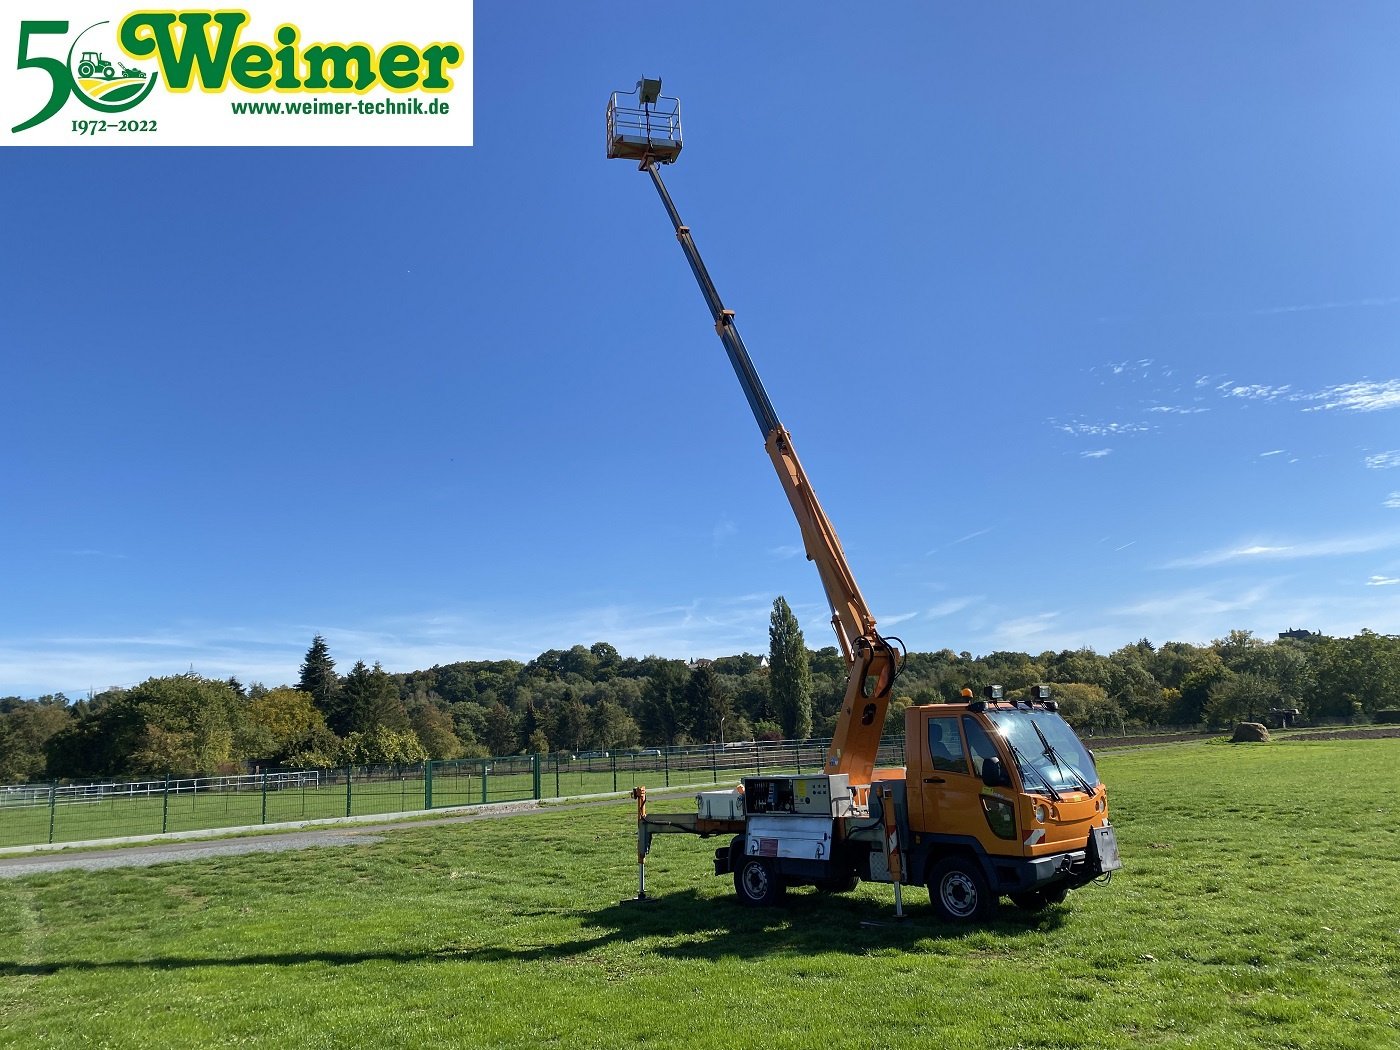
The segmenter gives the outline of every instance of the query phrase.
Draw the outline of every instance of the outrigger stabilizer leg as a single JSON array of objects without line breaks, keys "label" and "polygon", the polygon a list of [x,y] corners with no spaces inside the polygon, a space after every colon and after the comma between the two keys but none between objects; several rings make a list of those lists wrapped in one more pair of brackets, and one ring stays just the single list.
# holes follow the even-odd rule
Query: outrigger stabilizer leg
[{"label": "outrigger stabilizer leg", "polygon": [[648,896],[646,889],[646,859],[650,848],[652,833],[646,821],[646,790],[644,786],[635,786],[630,794],[637,802],[637,848],[639,888],[637,897],[625,899],[620,903],[653,903],[656,898]]}]

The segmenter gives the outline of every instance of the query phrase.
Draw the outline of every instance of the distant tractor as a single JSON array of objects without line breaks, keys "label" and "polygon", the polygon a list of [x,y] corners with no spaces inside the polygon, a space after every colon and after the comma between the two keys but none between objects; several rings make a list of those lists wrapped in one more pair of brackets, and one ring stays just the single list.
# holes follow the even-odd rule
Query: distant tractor
[{"label": "distant tractor", "polygon": [[104,59],[100,53],[90,51],[82,53],[78,71],[80,77],[87,78],[98,76],[108,80],[114,79],[117,75],[112,63]]}]

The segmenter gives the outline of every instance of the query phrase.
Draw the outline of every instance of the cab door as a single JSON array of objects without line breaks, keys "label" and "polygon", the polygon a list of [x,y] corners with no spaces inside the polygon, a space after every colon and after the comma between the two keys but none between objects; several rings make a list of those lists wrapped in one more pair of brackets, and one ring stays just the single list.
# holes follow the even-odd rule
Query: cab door
[{"label": "cab door", "polygon": [[917,836],[928,835],[985,838],[986,822],[982,812],[980,798],[982,784],[979,776],[974,776],[960,725],[959,711],[941,714],[930,711],[920,722],[917,758],[917,782],[911,785],[911,831]]}]

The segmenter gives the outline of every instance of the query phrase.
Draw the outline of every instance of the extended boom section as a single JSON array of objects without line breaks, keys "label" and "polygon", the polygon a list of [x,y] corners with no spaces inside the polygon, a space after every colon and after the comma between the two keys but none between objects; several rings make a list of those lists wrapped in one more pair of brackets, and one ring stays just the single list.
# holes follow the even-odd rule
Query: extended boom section
[{"label": "extended boom section", "polygon": [[894,650],[876,630],[876,623],[854,578],[834,528],[825,513],[794,450],[790,435],[780,422],[738,330],[733,311],[725,307],[695,243],[689,227],[684,224],[654,161],[644,158],[641,167],[650,175],[674,228],[676,235],[711,313],[716,330],[765,439],[765,445],[801,530],[806,555],[817,567],[832,614],[832,622],[850,671],[843,705],[826,761],[826,773],[847,774],[853,785],[869,785],[897,666]]}]

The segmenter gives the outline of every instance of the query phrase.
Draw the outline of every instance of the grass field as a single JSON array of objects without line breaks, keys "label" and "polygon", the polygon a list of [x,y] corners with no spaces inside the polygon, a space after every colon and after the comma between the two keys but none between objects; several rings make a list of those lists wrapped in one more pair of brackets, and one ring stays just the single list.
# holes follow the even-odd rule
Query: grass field
[{"label": "grass field", "polygon": [[943,928],[933,920],[923,891],[909,891],[910,922],[863,929],[893,911],[889,887],[865,886],[842,898],[795,890],[783,909],[757,913],[737,906],[728,883],[707,874],[713,842],[678,836],[657,840],[649,870],[652,905],[619,905],[636,890],[630,805],[563,810],[458,826],[408,828],[376,844],[88,873],[44,874],[0,881],[0,1047],[515,1047],[564,1046],[1056,1048],[1213,1047],[1363,1049],[1400,1047],[1400,813],[1387,783],[1400,758],[1400,740],[1255,745],[1185,745],[1103,756],[1126,867],[1109,885],[1088,887],[1039,917],[1006,908],[994,925],[974,931]]}]

